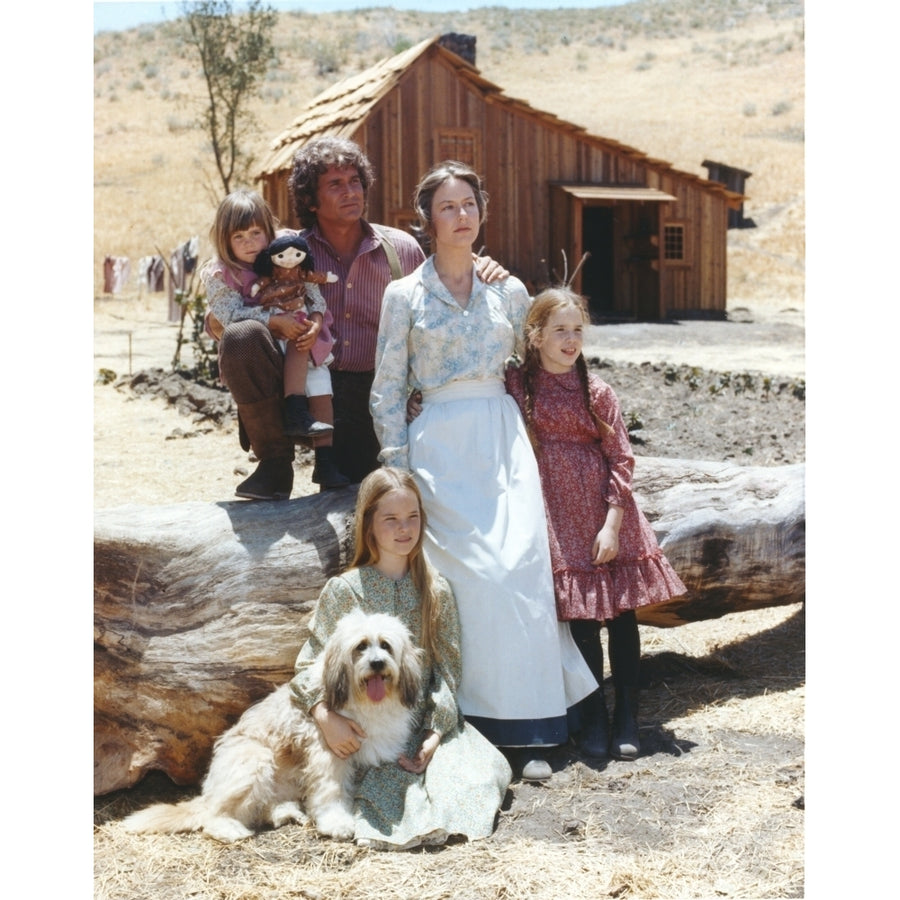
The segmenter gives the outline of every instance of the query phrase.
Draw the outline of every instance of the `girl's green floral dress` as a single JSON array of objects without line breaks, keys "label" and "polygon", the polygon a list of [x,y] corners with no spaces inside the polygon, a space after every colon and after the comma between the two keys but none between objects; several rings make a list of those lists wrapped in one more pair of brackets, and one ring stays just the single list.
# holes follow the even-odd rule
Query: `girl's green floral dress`
[{"label": "girl's green floral dress", "polygon": [[[513,776],[506,758],[461,716],[454,695],[461,675],[460,628],[456,602],[445,578],[435,574],[436,587],[441,599],[441,616],[438,629],[440,663],[426,656],[423,689],[416,709],[417,725],[406,754],[414,755],[426,730],[435,730],[443,737],[424,774],[412,774],[393,762],[368,770],[357,787],[355,809],[357,843],[388,849],[405,849],[423,844],[442,843],[456,834],[473,840],[491,835],[498,810]],[[323,589],[310,627],[311,636],[298,655],[292,689],[296,701],[307,711],[323,698],[307,687],[311,664],[319,655],[339,620],[354,608],[397,616],[410,630],[415,641],[421,646],[421,617],[419,597],[409,574],[397,582],[371,567],[362,567],[330,579]]]}]

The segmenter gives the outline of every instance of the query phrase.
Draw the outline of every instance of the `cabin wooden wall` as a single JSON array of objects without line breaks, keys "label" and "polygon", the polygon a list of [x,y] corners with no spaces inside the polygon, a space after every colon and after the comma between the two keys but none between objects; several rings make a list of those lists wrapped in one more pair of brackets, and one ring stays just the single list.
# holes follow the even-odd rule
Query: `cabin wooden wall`
[{"label": "cabin wooden wall", "polygon": [[298,228],[298,223],[291,211],[287,183],[290,171],[284,170],[262,178],[261,192],[280,223],[287,227]]},{"label": "cabin wooden wall", "polygon": [[[641,157],[536,111],[533,115],[499,95],[480,92],[435,50],[420,57],[350,136],[364,147],[375,168],[376,182],[369,194],[369,220],[406,228],[412,219],[412,194],[421,175],[436,162],[436,132],[441,128],[474,128],[480,136],[480,169],[489,198],[488,217],[480,239],[488,254],[501,261],[532,289],[549,281],[553,272],[563,275],[562,248],[567,252],[570,273],[579,259],[577,224],[562,216],[559,199],[551,202],[552,182],[638,185],[658,188],[677,197],[676,202],[664,204],[658,238],[661,242],[663,221],[683,222],[689,255],[685,265],[659,265],[657,305],[658,315],[724,313],[727,216],[726,201],[677,174],[655,168]],[[287,171],[267,178],[264,193],[282,222],[296,226],[287,195]],[[628,247],[615,248],[620,289],[626,297],[634,297],[648,273],[628,267]]]},{"label": "cabin wooden wall", "polygon": [[727,227],[728,209],[725,198],[697,188],[679,177],[667,174],[658,179],[658,188],[679,198],[667,211],[664,221],[684,224],[686,256],[685,263],[663,263],[661,267],[661,286],[663,315],[671,316],[681,312],[688,312],[693,315],[709,315],[724,314],[726,306]]}]

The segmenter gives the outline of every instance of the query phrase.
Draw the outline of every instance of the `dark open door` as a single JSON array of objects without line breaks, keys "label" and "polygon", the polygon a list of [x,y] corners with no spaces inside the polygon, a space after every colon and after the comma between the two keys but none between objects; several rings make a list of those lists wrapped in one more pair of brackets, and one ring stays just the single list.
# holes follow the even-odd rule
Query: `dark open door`
[{"label": "dark open door", "polygon": [[585,262],[581,271],[581,292],[587,299],[592,320],[597,321],[613,316],[615,312],[614,248],[614,207],[608,206],[584,207],[582,215],[582,242],[583,250],[591,255]]}]

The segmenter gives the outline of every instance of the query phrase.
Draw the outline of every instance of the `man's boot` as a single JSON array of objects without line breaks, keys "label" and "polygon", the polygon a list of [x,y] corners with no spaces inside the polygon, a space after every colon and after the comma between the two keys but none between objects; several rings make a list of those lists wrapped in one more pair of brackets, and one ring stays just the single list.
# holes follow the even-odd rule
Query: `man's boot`
[{"label": "man's boot", "polygon": [[241,426],[241,442],[244,449],[252,449],[259,460],[258,468],[245,481],[238,485],[235,491],[236,496],[249,499],[270,500],[289,499],[292,490],[294,474],[293,468],[294,450],[293,442],[283,434],[281,397],[276,397],[245,404],[238,404],[238,413]]},{"label": "man's boot", "polygon": [[242,498],[261,500],[282,500],[290,498],[293,482],[293,461],[288,458],[271,458],[260,460],[256,469],[247,479],[238,485],[235,491],[235,495]]},{"label": "man's boot", "polygon": [[335,460],[333,448],[329,446],[316,447],[314,451],[315,459],[314,467],[311,479],[313,483],[318,484],[325,490],[347,487],[351,482],[337,467]]}]

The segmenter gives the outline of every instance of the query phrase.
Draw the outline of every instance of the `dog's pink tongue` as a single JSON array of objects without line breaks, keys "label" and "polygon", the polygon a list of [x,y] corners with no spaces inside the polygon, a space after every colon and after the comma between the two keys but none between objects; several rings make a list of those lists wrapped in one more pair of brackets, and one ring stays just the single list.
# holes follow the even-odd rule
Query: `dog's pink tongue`
[{"label": "dog's pink tongue", "polygon": [[375,675],[368,679],[366,685],[368,698],[373,702],[379,702],[384,699],[386,693],[384,677],[379,675]]}]

